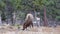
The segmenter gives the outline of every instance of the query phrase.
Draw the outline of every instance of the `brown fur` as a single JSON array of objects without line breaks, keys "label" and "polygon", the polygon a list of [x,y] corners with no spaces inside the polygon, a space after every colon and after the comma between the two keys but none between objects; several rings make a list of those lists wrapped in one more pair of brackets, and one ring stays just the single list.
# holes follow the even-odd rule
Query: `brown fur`
[{"label": "brown fur", "polygon": [[31,18],[30,20],[30,16],[28,16],[28,18],[23,25],[23,30],[24,30],[31,25],[32,25],[33,28],[33,24]]}]

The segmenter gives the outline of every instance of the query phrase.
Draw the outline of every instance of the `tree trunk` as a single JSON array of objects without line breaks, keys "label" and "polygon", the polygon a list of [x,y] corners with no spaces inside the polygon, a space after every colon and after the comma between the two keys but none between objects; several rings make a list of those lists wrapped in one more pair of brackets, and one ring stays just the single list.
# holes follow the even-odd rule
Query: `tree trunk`
[{"label": "tree trunk", "polygon": [[34,9],[35,17],[36,20],[36,15],[37,17],[36,12]]},{"label": "tree trunk", "polygon": [[0,25],[2,25],[1,14],[0,15]]},{"label": "tree trunk", "polygon": [[16,14],[17,13],[13,12],[13,26],[16,22]]},{"label": "tree trunk", "polygon": [[44,26],[45,26],[49,25],[47,23],[46,11],[46,7],[44,7]]}]

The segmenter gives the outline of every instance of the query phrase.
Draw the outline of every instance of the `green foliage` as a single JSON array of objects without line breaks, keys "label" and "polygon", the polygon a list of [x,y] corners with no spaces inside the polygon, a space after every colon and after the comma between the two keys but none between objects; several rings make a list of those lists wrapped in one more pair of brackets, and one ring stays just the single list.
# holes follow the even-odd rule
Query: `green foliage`
[{"label": "green foliage", "polygon": [[0,1],[0,5],[3,7],[4,6],[4,2],[1,0]]},{"label": "green foliage", "polygon": [[24,19],[25,15],[25,13],[20,11],[20,12],[17,13],[17,17],[15,18],[20,19]]},{"label": "green foliage", "polygon": [[11,3],[15,10],[16,9],[18,10],[21,9],[22,5],[21,7],[21,0],[10,0]]},{"label": "green foliage", "polygon": [[5,3],[1,0],[0,1],[0,10],[1,10],[5,7]]},{"label": "green foliage", "polygon": [[59,20],[60,20],[60,16],[56,16],[56,19]]},{"label": "green foliage", "polygon": [[[14,11],[16,11],[17,12],[18,11],[17,17],[18,19],[24,19],[25,18],[25,14],[27,13],[27,10],[36,10],[36,11],[40,11],[40,13],[41,15],[39,15],[43,17],[43,8],[44,8],[44,6],[46,6],[46,10],[47,10],[47,17],[50,17],[50,16],[55,19],[55,18],[58,18],[58,16],[60,16],[60,3],[59,2],[60,2],[60,0],[8,0],[11,4],[13,9],[14,9]],[[6,12],[7,13],[7,12],[5,11],[6,9],[5,8],[6,8],[6,3],[5,2],[6,0],[0,0],[0,9],[2,11],[2,10],[5,11],[4,13]],[[24,11],[25,13],[23,13]],[[1,14],[1,11],[0,14]],[[18,10],[19,10],[19,11]]]}]

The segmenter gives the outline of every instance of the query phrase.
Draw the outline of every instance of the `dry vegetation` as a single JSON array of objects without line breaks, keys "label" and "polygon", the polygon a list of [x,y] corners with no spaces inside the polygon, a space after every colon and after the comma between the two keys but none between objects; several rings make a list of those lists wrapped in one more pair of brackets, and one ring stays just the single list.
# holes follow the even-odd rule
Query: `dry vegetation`
[{"label": "dry vegetation", "polygon": [[[50,27],[39,27],[27,28],[29,29],[22,31],[24,30],[20,30],[23,28],[20,28],[18,31],[17,27],[13,26],[0,26],[0,34],[60,34],[60,26],[54,27],[56,28]],[[21,27],[23,26],[19,26]]]}]

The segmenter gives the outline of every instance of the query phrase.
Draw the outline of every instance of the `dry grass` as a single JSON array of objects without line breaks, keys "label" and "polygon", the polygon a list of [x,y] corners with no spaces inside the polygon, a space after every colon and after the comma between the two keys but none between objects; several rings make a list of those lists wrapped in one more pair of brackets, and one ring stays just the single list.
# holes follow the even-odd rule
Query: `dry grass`
[{"label": "dry grass", "polygon": [[38,27],[28,28],[28,29],[23,31],[22,29],[21,31],[22,27],[21,25],[20,28],[21,26],[20,30],[17,30],[17,27],[13,26],[1,26],[0,29],[0,34],[60,34],[60,26],[54,27],[56,28],[50,27]]}]

